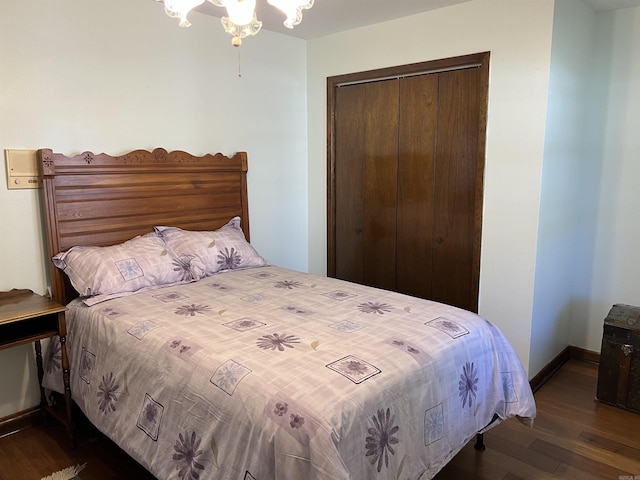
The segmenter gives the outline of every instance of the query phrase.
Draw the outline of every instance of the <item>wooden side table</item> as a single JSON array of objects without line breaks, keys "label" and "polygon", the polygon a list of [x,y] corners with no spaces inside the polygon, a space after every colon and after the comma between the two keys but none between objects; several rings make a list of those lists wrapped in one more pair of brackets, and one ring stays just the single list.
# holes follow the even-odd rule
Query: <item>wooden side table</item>
[{"label": "wooden side table", "polygon": [[[72,410],[68,357],[66,347],[66,328],[65,315],[66,307],[26,289],[19,290],[15,289],[7,292],[0,292],[0,349],[3,349],[34,342],[39,383],[41,396],[40,405],[43,413],[49,413],[62,423],[66,428],[72,447],[75,446],[73,433]],[[61,347],[61,360],[64,388],[65,412],[60,412],[48,404],[42,383],[44,373],[40,340],[58,335]]]}]

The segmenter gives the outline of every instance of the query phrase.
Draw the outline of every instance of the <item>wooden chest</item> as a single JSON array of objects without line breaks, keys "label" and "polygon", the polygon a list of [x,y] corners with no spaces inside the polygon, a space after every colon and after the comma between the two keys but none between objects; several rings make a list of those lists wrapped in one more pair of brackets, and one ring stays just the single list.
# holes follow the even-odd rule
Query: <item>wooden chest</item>
[{"label": "wooden chest", "polygon": [[640,307],[621,304],[615,304],[611,309],[604,321],[603,334],[598,378],[597,399],[603,402],[640,413]]}]

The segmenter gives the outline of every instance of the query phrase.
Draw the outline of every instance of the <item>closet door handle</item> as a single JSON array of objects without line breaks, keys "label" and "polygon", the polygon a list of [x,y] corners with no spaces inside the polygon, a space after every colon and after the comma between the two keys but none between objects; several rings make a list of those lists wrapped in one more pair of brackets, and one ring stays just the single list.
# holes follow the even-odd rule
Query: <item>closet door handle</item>
[{"label": "closet door handle", "polygon": [[358,234],[362,233],[362,228],[358,227],[355,229],[355,233]]},{"label": "closet door handle", "polygon": [[443,237],[440,236],[436,238],[435,241],[438,244],[442,244],[444,240]]}]

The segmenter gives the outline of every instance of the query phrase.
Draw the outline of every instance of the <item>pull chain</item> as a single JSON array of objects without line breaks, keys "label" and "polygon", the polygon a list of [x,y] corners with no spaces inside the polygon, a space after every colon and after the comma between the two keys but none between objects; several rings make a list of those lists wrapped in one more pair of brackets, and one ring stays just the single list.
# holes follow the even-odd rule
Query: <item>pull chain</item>
[{"label": "pull chain", "polygon": [[242,43],[242,41],[240,37],[236,35],[237,36],[234,36],[232,40],[232,44],[238,51],[238,77],[241,78],[242,76],[241,66],[241,62],[240,47]]}]

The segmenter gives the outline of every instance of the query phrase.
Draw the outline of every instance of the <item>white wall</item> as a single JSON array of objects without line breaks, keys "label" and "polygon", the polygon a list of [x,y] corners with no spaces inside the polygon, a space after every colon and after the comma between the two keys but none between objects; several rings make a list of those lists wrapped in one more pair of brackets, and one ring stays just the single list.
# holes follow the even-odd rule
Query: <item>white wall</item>
[{"label": "white wall", "polygon": [[636,7],[598,14],[596,26],[596,44],[593,52],[593,67],[591,72],[597,83],[593,99],[606,105],[604,113],[597,118],[604,140],[600,148],[602,159],[602,168],[599,172],[600,188],[592,193],[598,209],[595,242],[595,258],[588,293],[574,319],[571,335],[571,343],[590,350],[600,351],[603,321],[612,305],[618,303],[640,305],[640,283],[638,276],[640,261],[640,216],[639,212],[640,200],[640,78],[640,7]]},{"label": "white wall", "polygon": [[[68,155],[90,150],[120,155],[131,149],[160,147],[185,150],[195,154],[248,151],[249,165],[248,182],[252,244],[271,262],[299,270],[307,270],[307,209],[306,56],[305,41],[267,31],[245,41],[241,49],[242,78],[238,78],[238,51],[231,46],[231,37],[223,31],[218,19],[197,13],[191,15],[192,28],[180,29],[176,20],[165,16],[161,3],[145,0],[57,0],[53,3],[34,0],[0,0],[0,149],[48,147]],[[25,287],[44,294],[48,283],[38,190],[7,190],[4,160],[0,175],[0,290]],[[0,352],[0,418],[39,403],[32,349],[27,346]]]},{"label": "white wall", "polygon": [[604,106],[593,94],[592,88],[596,14],[579,0],[555,1],[555,7],[543,170],[536,268],[530,363],[530,371],[538,372],[570,343],[570,330],[581,301],[589,295],[589,284],[584,280],[590,278],[594,253],[593,242],[597,212],[596,202],[602,158],[601,148],[597,148],[601,134],[591,120],[602,115]]},{"label": "white wall", "polygon": [[528,369],[542,167],[553,13],[553,1],[527,0],[476,0],[430,12],[308,41],[309,177],[309,270],[315,273],[326,273],[326,77],[341,74],[485,51],[491,51],[482,248],[479,312],[497,324],[513,344],[524,365]]}]

